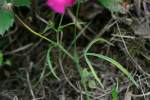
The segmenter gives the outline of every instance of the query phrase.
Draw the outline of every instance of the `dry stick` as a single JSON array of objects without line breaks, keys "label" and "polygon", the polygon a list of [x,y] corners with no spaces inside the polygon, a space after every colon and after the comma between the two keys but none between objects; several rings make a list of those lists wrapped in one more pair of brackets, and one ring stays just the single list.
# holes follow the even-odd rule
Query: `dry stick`
[{"label": "dry stick", "polygon": [[146,92],[148,93],[140,94],[131,94],[132,97],[138,97],[149,96],[150,94],[150,92]]},{"label": "dry stick", "polygon": [[59,59],[59,64],[62,72],[66,80],[69,84],[76,92],[80,93],[81,91],[76,88],[70,81],[66,75],[64,70],[63,67],[61,59]]},{"label": "dry stick", "polygon": [[[100,98],[104,97],[111,94],[112,92],[111,88],[110,90],[109,90],[104,94],[99,95],[101,96],[94,97],[94,99],[92,100],[98,100],[99,99],[100,100]],[[119,93],[125,90],[127,90],[125,89],[129,86],[125,85],[119,89]]]},{"label": "dry stick", "polygon": [[122,35],[112,34],[113,37],[116,37],[128,39],[135,39],[137,37],[128,35]]},{"label": "dry stick", "polygon": [[68,46],[68,51],[76,41],[80,36],[88,27],[91,23],[89,23],[85,26],[84,27],[78,34],[72,41],[69,47]]},{"label": "dry stick", "polygon": [[[78,20],[68,8],[67,11],[70,17],[74,23],[77,23],[75,24],[78,29],[81,30],[84,28],[80,25]],[[87,38],[89,41],[90,39],[90,37],[86,36],[86,35],[83,31],[83,36]]]},{"label": "dry stick", "polygon": [[48,25],[49,23],[43,18],[37,14],[36,15],[36,16],[39,20]]},{"label": "dry stick", "polygon": [[146,100],[146,98],[144,92],[143,86],[139,75],[138,79],[139,77],[139,81],[140,87],[142,91],[141,91],[143,94],[145,100]]},{"label": "dry stick", "polygon": [[7,37],[17,32],[18,28],[17,24],[14,29],[6,34],[6,35],[3,36],[6,37]]},{"label": "dry stick", "polygon": [[136,14],[137,12],[138,17],[141,17],[141,0],[134,0],[134,4],[136,9]]},{"label": "dry stick", "polygon": [[31,44],[28,44],[19,48],[16,49],[8,52],[5,52],[4,55],[7,55],[16,53],[27,49],[33,45],[33,43],[29,43]]},{"label": "dry stick", "polygon": [[[96,100],[107,95],[110,95],[111,93],[111,88],[110,91],[109,89],[107,93],[106,91],[106,93],[101,95],[94,98],[94,100]],[[119,93],[127,89],[127,88],[132,86],[134,84],[129,84],[131,85],[124,85],[126,86],[122,85],[124,86],[119,89]],[[131,96],[136,97],[143,97],[143,95],[142,94],[136,95],[138,94],[131,94]],[[150,77],[144,77],[146,78],[142,78],[141,81],[145,80],[146,79],[150,79]],[[146,96],[150,95],[150,92],[146,92],[148,93],[145,93],[145,97]],[[139,82],[139,80],[136,81]]]},{"label": "dry stick", "polygon": [[[136,66],[137,69],[144,74],[147,74],[145,75],[150,76],[150,74],[144,71],[142,68],[134,59],[130,54],[128,50],[128,48],[123,38],[121,38],[124,46],[128,55],[133,62]],[[116,24],[119,32],[121,35],[121,31],[119,27],[118,23]]]},{"label": "dry stick", "polygon": [[74,23],[77,23],[76,26],[79,30],[82,30],[82,26],[79,24],[77,19],[69,9],[67,9],[67,11],[70,17]]},{"label": "dry stick", "polygon": [[85,91],[81,91],[72,84],[66,75],[64,69],[63,70],[63,65],[61,59],[59,59],[59,64],[62,72],[66,80],[73,89],[77,92],[85,95],[87,93]]},{"label": "dry stick", "polygon": [[[114,26],[114,24],[118,21],[116,21],[112,23],[111,22],[113,21],[113,18],[112,18],[108,21],[108,23],[104,26],[104,28],[101,29],[98,33],[98,35],[96,37],[101,37],[107,30],[109,30],[112,26]],[[111,24],[110,23],[111,23]]]},{"label": "dry stick", "polygon": [[30,80],[29,73],[26,71],[27,82],[30,90],[30,92],[32,96],[33,100],[36,100],[36,98],[34,94]]}]

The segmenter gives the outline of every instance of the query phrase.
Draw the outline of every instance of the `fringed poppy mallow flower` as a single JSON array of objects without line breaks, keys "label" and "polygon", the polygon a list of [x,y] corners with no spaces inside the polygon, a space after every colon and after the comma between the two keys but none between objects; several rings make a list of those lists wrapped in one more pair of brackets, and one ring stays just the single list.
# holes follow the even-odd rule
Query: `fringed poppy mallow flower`
[{"label": "fringed poppy mallow flower", "polygon": [[47,3],[50,8],[55,12],[57,13],[64,14],[65,12],[65,8],[72,6],[74,3],[75,5],[76,0],[48,0]]}]

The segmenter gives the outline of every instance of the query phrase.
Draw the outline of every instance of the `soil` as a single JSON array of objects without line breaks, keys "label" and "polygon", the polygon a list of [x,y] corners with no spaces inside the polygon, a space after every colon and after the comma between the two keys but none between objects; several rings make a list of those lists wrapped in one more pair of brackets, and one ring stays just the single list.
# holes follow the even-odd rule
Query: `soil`
[{"label": "soil", "polygon": [[[150,100],[150,75],[149,77],[150,69],[150,22],[150,2],[147,0],[128,0],[130,7],[128,12],[124,14],[116,13],[112,13],[97,2],[88,0],[81,3],[77,16],[76,13],[78,6],[76,5],[71,8],[68,8],[62,20],[61,26],[72,23],[75,19],[78,24],[71,25],[57,31],[52,28],[58,28],[60,23],[61,15],[54,12],[46,6],[45,1],[37,0],[35,4],[32,4],[32,8],[20,7],[22,8],[14,7],[14,13],[18,15],[21,19],[24,22],[31,28],[37,32],[41,33],[49,39],[59,42],[71,55],[75,55],[75,53],[80,57],[79,62],[81,69],[86,69],[90,72],[89,66],[83,56],[83,54],[88,44],[92,42],[96,38],[102,38],[113,44],[113,46],[103,42],[94,44],[89,51],[95,53],[104,55],[113,59],[118,62],[129,71],[139,85],[138,89],[129,78],[114,65],[104,60],[93,57],[88,57],[99,78],[101,78],[104,88],[103,88],[96,82],[96,87],[92,88],[88,86],[88,90],[91,95],[89,100],[117,100],[112,98],[112,89],[114,86],[118,88],[118,100]],[[52,44],[42,38],[35,35],[30,31],[16,18],[14,25],[4,36],[0,38],[0,47],[4,55],[4,60],[5,64],[2,65],[0,69],[0,100],[63,100],[87,100],[85,93],[85,89],[81,81],[82,79],[79,71],[78,70],[78,65],[56,46],[51,50],[50,54],[47,53]],[[47,56],[50,56],[52,65],[56,73],[60,80],[56,79],[51,72],[47,63]],[[75,32],[78,36],[75,44],[71,44],[75,37]],[[89,77],[88,81],[96,81],[93,77]],[[139,5],[137,1],[141,1]],[[45,29],[47,27],[50,29]]]}]

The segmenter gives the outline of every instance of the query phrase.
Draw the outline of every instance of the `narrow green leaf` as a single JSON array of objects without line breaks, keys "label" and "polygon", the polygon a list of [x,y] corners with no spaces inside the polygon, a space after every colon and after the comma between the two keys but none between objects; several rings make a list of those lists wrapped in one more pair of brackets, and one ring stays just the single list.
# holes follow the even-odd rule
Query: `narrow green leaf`
[{"label": "narrow green leaf", "polygon": [[0,50],[0,65],[4,64],[3,63],[3,54]]},{"label": "narrow green leaf", "polygon": [[113,59],[103,55],[94,53],[88,53],[85,55],[90,56],[94,56],[107,61],[113,64],[126,75],[127,75],[130,80],[138,87],[140,86],[137,84],[137,83],[128,71],[127,69],[126,69],[119,63]]},{"label": "narrow green leaf", "polygon": [[12,12],[0,9],[0,35],[4,35],[5,32],[13,25],[14,21],[14,16]]},{"label": "narrow green leaf", "polygon": [[89,66],[89,68],[90,68],[92,72],[95,77],[95,78],[99,83],[100,81],[97,76],[95,72],[93,67],[92,66],[92,65],[89,60],[87,56],[94,56],[109,62],[113,64],[126,75],[127,75],[130,80],[138,87],[139,87],[139,86],[132,76],[131,75],[127,70],[128,69],[126,69],[119,63],[113,59],[103,55],[94,53],[88,53],[89,50],[95,43],[101,41],[99,42],[104,42],[110,45],[114,45],[112,44],[108,41],[102,38],[98,38],[94,39],[91,43],[90,41],[90,44],[86,47],[84,55],[86,61]]},{"label": "narrow green leaf", "polygon": [[112,93],[111,91],[112,96],[112,100],[119,100],[118,93],[118,91],[115,86],[112,88]]},{"label": "narrow green leaf", "polygon": [[85,59],[93,75],[96,80],[100,85],[103,89],[104,87],[102,83],[101,80],[96,73],[91,63],[85,54]]},{"label": "narrow green leaf", "polygon": [[51,49],[54,47],[50,47],[47,53],[47,60],[48,66],[52,73],[54,77],[58,80],[60,80],[58,76],[57,76],[55,71],[52,66],[50,55]]},{"label": "narrow green leaf", "polygon": [[88,65],[91,71],[91,72],[96,80],[100,85],[103,89],[104,87],[102,83],[101,80],[96,73],[90,61],[87,56],[87,53],[90,48],[91,48],[94,43],[98,42],[102,43],[106,43],[110,45],[114,45],[113,44],[106,40],[102,38],[96,38],[91,42],[90,43],[86,48],[84,52],[84,55],[86,62]]},{"label": "narrow green leaf", "polygon": [[89,88],[93,89],[97,87],[96,82],[95,80],[89,80],[88,84]]}]

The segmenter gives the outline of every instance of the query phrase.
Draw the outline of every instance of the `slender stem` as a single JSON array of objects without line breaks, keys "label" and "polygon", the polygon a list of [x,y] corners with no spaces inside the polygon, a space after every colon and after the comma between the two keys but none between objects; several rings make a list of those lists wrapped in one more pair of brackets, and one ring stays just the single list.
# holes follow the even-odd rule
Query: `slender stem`
[{"label": "slender stem", "polygon": [[52,44],[56,46],[61,50],[67,55],[70,57],[68,58],[71,58],[75,63],[76,61],[72,55],[61,45],[55,42],[50,39],[49,39],[46,37],[37,32],[32,29],[20,19],[18,15],[15,14],[15,17],[22,23],[20,24],[24,24],[22,25],[32,33],[37,36],[45,40],[46,40]]}]

